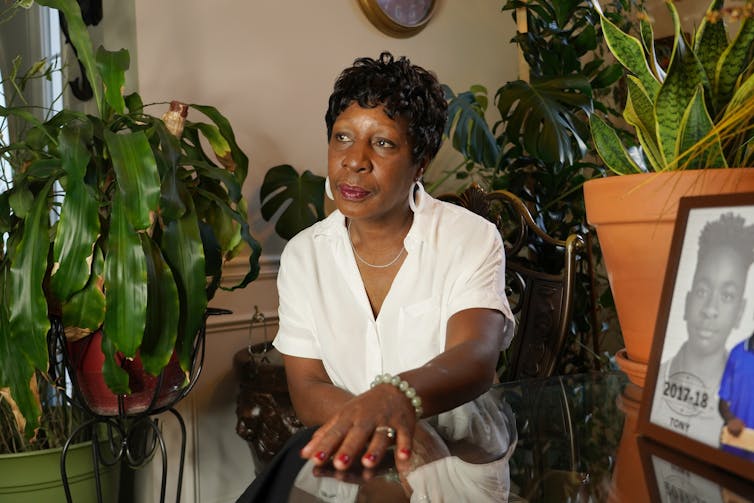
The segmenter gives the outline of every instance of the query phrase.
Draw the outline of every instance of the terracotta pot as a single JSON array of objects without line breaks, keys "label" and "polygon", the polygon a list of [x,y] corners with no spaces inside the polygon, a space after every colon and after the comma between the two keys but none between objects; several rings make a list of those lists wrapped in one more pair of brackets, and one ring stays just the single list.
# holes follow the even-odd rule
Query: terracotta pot
[{"label": "terracotta pot", "polygon": [[[110,417],[119,415],[118,396],[107,387],[103,376],[102,369],[105,357],[101,349],[102,332],[98,331],[82,339],[68,343],[68,356],[76,375],[76,384],[87,406],[96,414]],[[142,413],[148,409],[156,392],[157,398],[151,409],[154,410],[169,404],[178,397],[188,382],[184,373],[180,367],[177,356],[174,354],[162,373],[163,379],[158,391],[159,378],[145,372],[138,354],[132,361],[119,355],[115,355],[121,366],[129,375],[129,387],[132,393],[123,397],[124,413],[130,415]]]},{"label": "terracotta pot", "polygon": [[636,385],[643,386],[652,343],[679,200],[683,196],[754,192],[754,168],[694,170],[608,177],[585,182],[584,192],[588,222],[596,228],[627,352],[627,359],[633,364],[628,376]]}]

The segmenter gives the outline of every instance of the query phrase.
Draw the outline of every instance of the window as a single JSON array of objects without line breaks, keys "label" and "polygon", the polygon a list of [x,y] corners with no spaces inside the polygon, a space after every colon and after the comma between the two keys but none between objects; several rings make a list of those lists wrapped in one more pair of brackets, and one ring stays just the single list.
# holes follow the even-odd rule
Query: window
[{"label": "window", "polygon": [[[26,32],[27,27],[31,27],[23,38],[23,53],[35,55],[30,59],[22,62],[20,71],[24,71],[29,68],[33,61],[43,58],[55,65],[49,79],[41,79],[41,103],[51,116],[63,108],[62,98],[63,86],[61,67],[61,32],[57,11],[44,7],[36,7],[28,11],[21,11],[18,16],[25,15],[27,22],[16,23],[16,29],[21,26],[21,33]],[[12,180],[12,169],[4,157],[0,155],[0,192],[6,191]],[[0,145],[6,145],[10,140],[7,117],[0,117]],[[8,89],[4,85],[0,85],[0,105],[6,106]],[[1,68],[9,68],[11,65],[0,65],[0,83],[4,78]],[[16,54],[1,54],[5,57],[12,59]],[[62,190],[58,187],[56,192],[60,194]]]}]

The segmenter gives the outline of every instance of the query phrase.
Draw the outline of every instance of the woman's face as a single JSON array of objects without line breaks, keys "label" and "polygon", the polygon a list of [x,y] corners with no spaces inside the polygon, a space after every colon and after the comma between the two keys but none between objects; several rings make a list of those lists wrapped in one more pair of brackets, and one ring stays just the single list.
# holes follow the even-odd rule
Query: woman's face
[{"label": "woman's face", "polygon": [[713,249],[697,264],[692,286],[686,297],[685,316],[689,339],[689,347],[696,355],[709,356],[723,350],[724,345],[732,330],[738,326],[746,303],[743,297],[748,268],[739,254],[728,247],[722,246]]},{"label": "woman's face", "polygon": [[328,172],[336,206],[349,218],[387,221],[393,218],[397,219],[404,218],[409,209],[408,204],[409,193],[413,183],[420,175],[422,166],[413,162],[406,122],[402,119],[392,120],[385,113],[382,106],[364,108],[353,102],[335,119],[328,147]]}]

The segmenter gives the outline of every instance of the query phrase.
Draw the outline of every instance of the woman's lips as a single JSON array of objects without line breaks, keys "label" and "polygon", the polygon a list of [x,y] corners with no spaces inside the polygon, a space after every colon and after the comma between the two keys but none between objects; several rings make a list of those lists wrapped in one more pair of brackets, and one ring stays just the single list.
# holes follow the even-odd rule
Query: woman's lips
[{"label": "woman's lips", "polygon": [[363,199],[368,196],[370,192],[362,188],[356,186],[352,186],[343,184],[338,186],[340,192],[342,197],[347,200],[359,200]]}]

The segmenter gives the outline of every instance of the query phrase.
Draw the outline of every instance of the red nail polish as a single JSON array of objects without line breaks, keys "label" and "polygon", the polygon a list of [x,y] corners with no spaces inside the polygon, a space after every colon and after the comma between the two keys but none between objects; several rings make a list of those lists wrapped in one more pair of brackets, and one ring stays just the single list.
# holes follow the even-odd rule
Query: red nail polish
[{"label": "red nail polish", "polygon": [[369,463],[374,463],[376,460],[377,456],[373,453],[369,453],[364,456],[364,460],[371,462]]},{"label": "red nail polish", "polygon": [[351,459],[349,455],[344,453],[338,456],[338,460],[344,465],[349,463]]},{"label": "red nail polish", "polygon": [[318,460],[323,461],[326,459],[326,453],[323,451],[318,451],[315,456]]},{"label": "red nail polish", "polygon": [[406,458],[410,457],[411,453],[411,449],[407,448],[400,448],[399,451],[400,454]]}]

